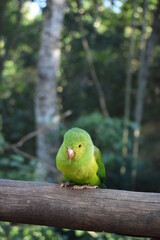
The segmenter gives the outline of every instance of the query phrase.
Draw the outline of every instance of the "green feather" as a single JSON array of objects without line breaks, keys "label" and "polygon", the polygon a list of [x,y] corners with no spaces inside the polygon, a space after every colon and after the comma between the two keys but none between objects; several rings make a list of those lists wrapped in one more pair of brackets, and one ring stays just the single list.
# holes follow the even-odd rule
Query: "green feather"
[{"label": "green feather", "polygon": [[102,182],[104,179],[106,174],[105,172],[105,168],[101,152],[100,151],[95,145],[94,148],[94,154],[96,161],[98,165],[98,169],[97,174],[101,180]]},{"label": "green feather", "polygon": [[[102,157],[102,155],[98,148],[94,146],[92,140],[90,136],[85,130],[78,128],[73,128],[66,132],[64,136],[64,140],[57,154],[56,159],[57,168],[63,173],[65,179],[76,184],[83,185],[83,184],[87,184],[92,186],[96,185],[102,187],[103,183],[103,179],[105,178],[105,169]],[[72,149],[74,153],[74,157],[70,160],[68,159],[67,150],[68,148]]]}]

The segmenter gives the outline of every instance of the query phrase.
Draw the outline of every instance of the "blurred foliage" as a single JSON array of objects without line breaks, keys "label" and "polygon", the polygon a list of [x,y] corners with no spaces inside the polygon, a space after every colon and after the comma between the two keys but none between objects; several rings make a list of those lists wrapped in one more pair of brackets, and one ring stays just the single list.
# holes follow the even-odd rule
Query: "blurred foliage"
[{"label": "blurred foliage", "polygon": [[0,178],[9,179],[22,180],[34,180],[34,173],[36,165],[36,164],[35,160],[32,159],[28,160],[26,159],[22,156],[13,152],[14,151],[4,151],[4,148],[8,146],[8,144],[5,140],[2,134],[1,128],[1,120],[0,122]]},{"label": "blurred foliage", "polygon": [[9,239],[16,240],[67,240],[72,240],[76,239],[81,240],[92,240],[96,239],[103,240],[132,240],[139,240],[148,239],[150,238],[127,237],[119,236],[114,234],[104,233],[86,232],[78,230],[73,231],[65,229],[59,230],[52,227],[45,227],[41,226],[27,225],[19,224],[19,225],[8,223],[1,223],[0,228],[0,238],[3,240],[11,240]]},{"label": "blurred foliage", "polygon": [[[33,19],[29,17],[29,9],[27,8],[26,1],[17,0],[13,1],[8,0],[4,1],[1,1],[0,6],[1,10],[0,23],[3,23],[0,29],[0,94],[1,98],[0,105],[0,111],[2,115],[3,123],[3,132],[6,139],[10,142],[18,141],[21,137],[34,129],[34,103],[33,105],[36,72],[36,68],[39,45],[41,24],[42,17],[40,15]],[[29,149],[32,149],[33,141],[29,145]],[[33,91],[29,90],[33,88]]]},{"label": "blurred foliage", "polygon": [[[68,128],[76,126],[86,129],[92,136],[94,144],[99,147],[103,154],[106,168],[106,184],[108,188],[125,189],[131,189],[132,148],[133,132],[136,126],[133,121],[128,122],[129,130],[129,139],[128,144],[129,154],[125,161],[127,169],[126,174],[122,176],[120,170],[123,161],[122,152],[122,145],[124,102],[126,70],[131,32],[132,1],[122,1],[82,0],[80,11],[84,27],[84,32],[80,32],[77,4],[77,0],[68,0],[62,35],[62,49],[61,64],[57,90],[60,115],[71,109],[72,115],[64,119],[61,125],[61,137]],[[6,151],[2,148],[18,141],[24,136],[35,129],[34,114],[34,102],[36,78],[36,69],[43,15],[41,12],[36,16],[31,15],[28,6],[29,1],[21,0],[2,0],[0,4],[0,113],[0,178],[28,180],[34,180],[34,172],[37,164],[31,155],[29,159],[11,149]],[[150,71],[149,81],[146,96],[144,117],[140,147],[141,152],[137,167],[136,190],[160,192],[160,151],[159,146],[160,140],[159,136],[160,100],[160,42],[158,42],[153,55]],[[103,233],[89,233],[81,231],[58,230],[53,228],[37,226],[17,225],[6,223],[0,223],[0,239],[4,240],[56,239],[85,239],[109,239],[141,239],[139,238],[126,237]],[[105,95],[107,107],[111,117],[106,119],[100,112],[98,94],[90,73],[86,56],[81,41],[84,34],[89,44],[94,66]],[[137,0],[138,5],[136,15],[136,43],[133,74],[132,115],[132,120],[134,115],[135,91],[137,84],[137,77],[139,66],[140,43],[143,11],[143,0]],[[153,0],[149,2],[149,10],[147,14],[147,34],[150,35],[154,9],[158,0]],[[20,148],[23,151],[35,156],[35,139],[30,139]]]}]

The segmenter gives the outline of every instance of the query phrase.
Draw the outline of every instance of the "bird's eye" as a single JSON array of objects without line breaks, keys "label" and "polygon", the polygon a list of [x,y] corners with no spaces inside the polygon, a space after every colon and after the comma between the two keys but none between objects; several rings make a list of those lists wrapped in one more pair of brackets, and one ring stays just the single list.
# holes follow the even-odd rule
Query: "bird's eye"
[{"label": "bird's eye", "polygon": [[80,148],[81,147],[81,143],[78,147]]}]

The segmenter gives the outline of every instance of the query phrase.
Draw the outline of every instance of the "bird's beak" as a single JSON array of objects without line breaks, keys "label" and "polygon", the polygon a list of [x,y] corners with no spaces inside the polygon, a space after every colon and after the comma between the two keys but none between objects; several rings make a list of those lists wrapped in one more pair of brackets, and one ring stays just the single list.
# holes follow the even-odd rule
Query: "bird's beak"
[{"label": "bird's beak", "polygon": [[73,149],[72,150],[69,146],[67,150],[68,154],[68,160],[71,160],[74,156],[75,155]]}]

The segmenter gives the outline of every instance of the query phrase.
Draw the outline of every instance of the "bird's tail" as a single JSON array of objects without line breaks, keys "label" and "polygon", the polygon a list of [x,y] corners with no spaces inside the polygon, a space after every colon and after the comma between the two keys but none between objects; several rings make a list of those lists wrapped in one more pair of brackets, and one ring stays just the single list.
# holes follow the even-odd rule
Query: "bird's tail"
[{"label": "bird's tail", "polygon": [[106,189],[107,188],[105,184],[102,182],[99,184],[99,188],[104,189]]}]

